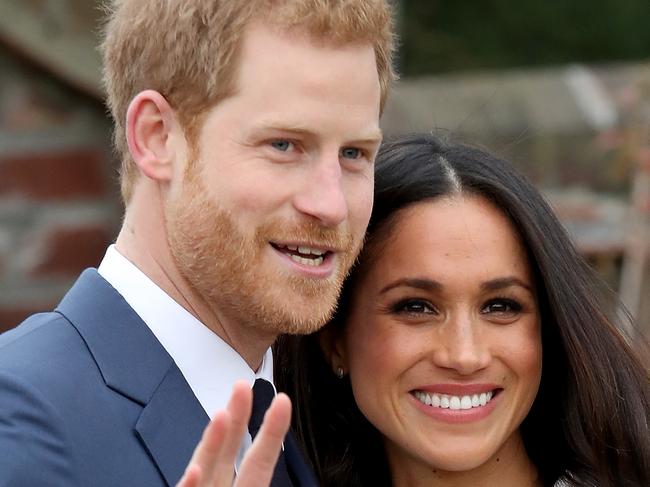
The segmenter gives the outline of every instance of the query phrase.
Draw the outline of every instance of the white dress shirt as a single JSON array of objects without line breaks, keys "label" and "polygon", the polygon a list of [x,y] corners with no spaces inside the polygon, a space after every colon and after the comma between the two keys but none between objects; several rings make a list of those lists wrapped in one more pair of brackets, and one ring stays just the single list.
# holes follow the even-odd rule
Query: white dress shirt
[{"label": "white dress shirt", "polygon": [[[268,349],[257,372],[253,371],[242,357],[228,344],[168,295],[138,268],[119,252],[113,244],[108,249],[98,269],[99,274],[115,288],[149,328],[179,368],[200,404],[211,419],[218,410],[225,408],[229,400],[234,383],[239,380],[245,380],[252,385],[257,378],[267,379],[273,385],[273,361],[271,349]],[[245,452],[252,443],[249,433],[244,436],[236,463],[238,467]]]}]

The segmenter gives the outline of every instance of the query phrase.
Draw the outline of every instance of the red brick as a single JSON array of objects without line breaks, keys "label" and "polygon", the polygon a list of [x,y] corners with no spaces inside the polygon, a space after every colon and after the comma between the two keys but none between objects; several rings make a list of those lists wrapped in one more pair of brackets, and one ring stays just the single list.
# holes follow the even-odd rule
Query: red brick
[{"label": "red brick", "polygon": [[75,228],[62,228],[54,230],[46,237],[45,252],[40,261],[30,272],[30,277],[74,277],[87,267],[98,265],[112,239],[112,234],[105,226],[87,226]]},{"label": "red brick", "polygon": [[8,330],[16,326],[29,316],[35,313],[52,310],[56,305],[58,303],[44,303],[40,306],[33,305],[26,307],[0,307],[0,333]]},{"label": "red brick", "polygon": [[107,194],[108,185],[102,169],[103,159],[102,154],[92,150],[81,149],[35,154],[0,158],[0,196],[10,194],[20,194],[41,200],[68,200],[91,197],[101,197]]}]

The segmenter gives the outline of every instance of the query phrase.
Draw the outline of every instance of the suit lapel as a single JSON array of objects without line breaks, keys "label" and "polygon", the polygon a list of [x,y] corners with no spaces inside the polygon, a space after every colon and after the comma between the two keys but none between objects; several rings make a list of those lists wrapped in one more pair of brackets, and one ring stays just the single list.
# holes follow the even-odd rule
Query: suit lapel
[{"label": "suit lapel", "polygon": [[95,360],[107,386],[143,406],[141,414],[135,426],[136,433],[151,456],[169,485],[175,485],[182,475],[209,419],[178,368],[147,326],[114,288],[107,283],[95,270],[91,269],[84,272],[62,301],[57,310],[69,320],[83,338]]},{"label": "suit lapel", "polygon": [[[209,419],[178,368],[147,326],[114,288],[107,283],[94,269],[85,270],[57,308],[57,312],[65,316],[78,331],[93,356],[107,386],[144,407],[135,426],[135,433],[139,438],[169,485],[174,486],[182,475]],[[285,439],[285,461],[298,487],[312,487],[318,485],[313,474],[305,462],[295,439],[290,432]]]},{"label": "suit lapel", "polygon": [[[182,475],[190,460],[195,447],[201,439],[202,433],[209,420],[207,415],[200,406],[198,407],[191,391],[180,371],[177,367],[171,367],[159,387],[143,410],[135,427],[137,433],[142,440],[169,485],[175,485]],[[193,400],[186,400],[190,395]]]}]

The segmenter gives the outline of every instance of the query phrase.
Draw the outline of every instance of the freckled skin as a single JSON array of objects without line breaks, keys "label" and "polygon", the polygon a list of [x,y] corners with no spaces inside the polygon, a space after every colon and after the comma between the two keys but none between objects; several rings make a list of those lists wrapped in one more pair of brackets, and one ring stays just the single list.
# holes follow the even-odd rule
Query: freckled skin
[{"label": "freckled skin", "polygon": [[[355,399],[364,414],[383,435],[395,486],[429,485],[506,486],[535,485],[536,471],[525,453],[518,428],[528,413],[537,393],[541,376],[541,343],[539,310],[530,265],[518,235],[509,221],[495,206],[480,197],[455,196],[417,204],[403,212],[382,250],[353,290],[351,311],[338,347],[350,376]],[[496,383],[501,390],[495,398],[495,409],[485,418],[470,423],[453,424],[435,419],[418,409],[412,393],[417,387],[445,383]],[[393,283],[406,278],[416,278],[436,282],[436,288],[424,289],[401,285],[385,290]],[[508,282],[501,288],[487,288],[485,283]]]}]

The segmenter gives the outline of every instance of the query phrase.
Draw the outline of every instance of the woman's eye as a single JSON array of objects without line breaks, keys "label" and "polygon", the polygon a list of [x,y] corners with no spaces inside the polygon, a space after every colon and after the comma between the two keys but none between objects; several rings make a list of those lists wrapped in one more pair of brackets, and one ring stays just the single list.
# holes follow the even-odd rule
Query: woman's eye
[{"label": "woman's eye", "polygon": [[289,141],[281,139],[277,139],[279,140],[274,140],[270,143],[273,148],[277,150],[282,152],[286,152],[290,150],[293,146],[293,143]]},{"label": "woman's eye", "polygon": [[480,313],[487,314],[512,315],[518,313],[522,310],[522,306],[518,303],[514,301],[506,299],[500,299],[496,300],[493,300],[487,303]]},{"label": "woman's eye", "polygon": [[347,147],[342,149],[341,150],[341,155],[343,158],[350,159],[357,159],[361,157],[362,155],[362,150],[358,148],[351,147]]},{"label": "woman's eye", "polygon": [[398,313],[415,314],[433,314],[436,312],[434,308],[431,304],[426,301],[418,299],[408,299],[410,300],[399,301],[394,307],[394,312]]}]

